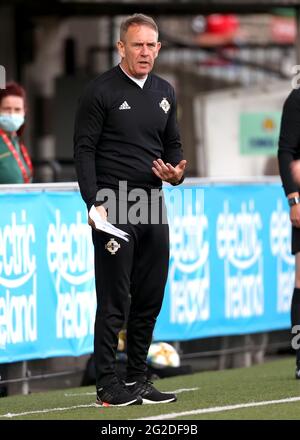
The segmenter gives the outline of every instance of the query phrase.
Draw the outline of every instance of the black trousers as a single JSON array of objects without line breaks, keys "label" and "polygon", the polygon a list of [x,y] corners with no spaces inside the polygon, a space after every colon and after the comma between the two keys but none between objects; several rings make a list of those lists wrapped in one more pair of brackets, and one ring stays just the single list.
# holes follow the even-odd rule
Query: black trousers
[{"label": "black trousers", "polygon": [[[128,312],[127,325],[127,353],[128,357],[127,374],[127,381],[134,381],[139,378],[145,378],[147,369],[146,360],[149,347],[151,343],[154,326],[162,305],[165,286],[167,280],[169,260],[169,226],[163,220],[164,215],[160,215],[159,224],[119,224],[117,220],[114,225],[129,233],[131,237],[129,243],[104,232],[92,230],[95,255],[95,273],[97,300],[97,308],[95,322],[94,348],[96,372],[96,386],[101,387],[110,383],[115,377],[115,363],[118,340],[118,334],[124,324],[126,312]],[[164,201],[160,201],[163,210],[165,209]],[[129,297],[130,304],[128,313]]]}]

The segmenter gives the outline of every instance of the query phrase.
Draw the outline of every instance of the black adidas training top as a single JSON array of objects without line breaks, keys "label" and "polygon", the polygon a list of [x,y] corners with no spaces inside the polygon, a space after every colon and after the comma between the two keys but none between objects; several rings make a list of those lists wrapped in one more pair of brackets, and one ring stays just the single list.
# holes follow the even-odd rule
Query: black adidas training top
[{"label": "black adidas training top", "polygon": [[182,160],[183,156],[176,116],[176,102],[174,90],[168,82],[150,72],[142,89],[124,73],[120,67],[116,66],[90,82],[87,86],[80,101],[75,119],[74,142],[74,155],[77,173],[81,194],[89,209],[96,201],[96,194],[99,188],[118,188],[119,180],[127,180],[128,190],[135,188],[161,188],[162,182],[152,171],[153,161],[159,158],[175,166]]},{"label": "black adidas training top", "polygon": [[290,169],[290,165],[293,160],[300,158],[300,89],[294,89],[289,95],[286,100],[283,107],[279,140],[279,148],[278,152],[279,168],[282,181],[285,193],[287,195],[291,193],[299,191],[299,187],[293,180]]}]

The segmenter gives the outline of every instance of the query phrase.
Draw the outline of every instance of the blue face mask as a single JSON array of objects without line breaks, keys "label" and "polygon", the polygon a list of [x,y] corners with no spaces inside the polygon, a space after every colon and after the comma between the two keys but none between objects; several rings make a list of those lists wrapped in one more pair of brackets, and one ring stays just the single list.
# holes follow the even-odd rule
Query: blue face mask
[{"label": "blue face mask", "polygon": [[5,131],[11,132],[16,131],[23,125],[24,121],[24,115],[22,115],[15,113],[11,113],[13,114],[0,114],[0,128],[1,128]]}]

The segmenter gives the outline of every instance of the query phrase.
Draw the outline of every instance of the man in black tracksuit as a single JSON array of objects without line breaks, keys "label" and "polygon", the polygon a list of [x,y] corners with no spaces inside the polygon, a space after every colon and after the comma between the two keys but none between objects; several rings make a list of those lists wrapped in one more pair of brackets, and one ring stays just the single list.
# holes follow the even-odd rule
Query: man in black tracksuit
[{"label": "man in black tracksuit", "polygon": [[[94,347],[96,370],[97,404],[105,406],[176,401],[176,395],[158,392],[146,378],[146,359],[156,319],[161,308],[168,271],[169,251],[169,232],[164,213],[165,206],[161,194],[162,180],[176,185],[182,182],[186,162],[183,157],[176,117],[176,103],[174,91],[168,82],[150,73],[160,48],[157,26],[151,18],[139,13],[122,22],[118,47],[122,63],[90,82],[82,97],[76,116],[74,138],[74,155],[81,194],[89,210],[94,205],[102,219],[107,219],[107,211],[99,194],[104,190],[112,190],[117,200],[117,210],[111,214],[109,204],[108,217],[116,215],[115,226],[130,234],[128,242],[96,229],[93,220],[89,217],[89,223],[93,228],[93,240],[95,251],[95,269],[97,300]],[[150,213],[145,223],[119,221],[133,206],[133,201],[127,203],[127,191],[137,189],[148,197],[155,188],[160,194],[145,201],[149,214],[153,206],[159,210],[159,224],[151,224]],[[115,358],[119,332],[123,326],[129,294],[131,299],[127,323],[127,349],[128,359],[126,384],[120,382],[115,373]],[[126,182],[127,190],[119,189],[120,182]]]}]

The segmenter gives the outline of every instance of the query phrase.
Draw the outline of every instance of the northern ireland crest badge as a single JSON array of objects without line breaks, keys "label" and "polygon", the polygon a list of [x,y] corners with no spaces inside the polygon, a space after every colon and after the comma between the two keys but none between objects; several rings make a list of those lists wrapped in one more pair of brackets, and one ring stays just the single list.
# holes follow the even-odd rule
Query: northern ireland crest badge
[{"label": "northern ireland crest badge", "polygon": [[105,246],[105,249],[109,251],[112,254],[110,255],[115,255],[117,251],[118,251],[121,246],[114,238],[111,238]]},{"label": "northern ireland crest badge", "polygon": [[170,104],[167,99],[168,98],[163,98],[159,105],[166,114],[168,112],[170,108]]}]

